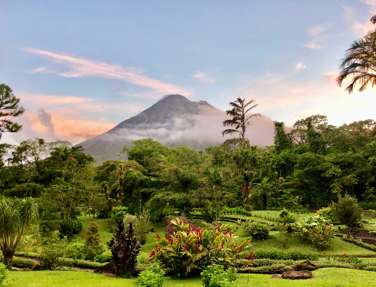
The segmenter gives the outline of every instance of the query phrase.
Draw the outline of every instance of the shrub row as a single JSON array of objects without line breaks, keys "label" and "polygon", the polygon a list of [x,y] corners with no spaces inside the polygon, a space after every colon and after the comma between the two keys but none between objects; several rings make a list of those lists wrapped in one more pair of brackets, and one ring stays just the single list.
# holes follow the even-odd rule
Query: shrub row
[{"label": "shrub row", "polygon": [[260,250],[256,250],[255,253],[255,257],[259,259],[263,259],[265,258],[279,260],[318,260],[319,256],[318,253],[307,252],[295,251],[290,251],[274,249],[270,249],[266,250],[262,249]]}]

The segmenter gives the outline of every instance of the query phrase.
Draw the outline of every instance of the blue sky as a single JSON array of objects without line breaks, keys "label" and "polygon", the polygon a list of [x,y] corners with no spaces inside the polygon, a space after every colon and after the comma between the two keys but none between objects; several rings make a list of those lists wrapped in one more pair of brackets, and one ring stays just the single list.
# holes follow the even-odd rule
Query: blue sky
[{"label": "blue sky", "polygon": [[97,1],[93,0],[69,1],[36,1],[0,0],[0,79],[12,87],[16,95],[20,97],[27,111],[22,119],[24,126],[23,137],[39,136],[66,139],[76,142],[102,132],[153,103],[165,94],[181,93],[193,100],[205,100],[222,109],[226,108],[229,101],[239,96],[255,99],[259,104],[259,111],[275,120],[282,120],[289,124],[302,117],[318,113],[327,114],[331,123],[337,124],[368,118],[376,119],[376,95],[372,89],[360,94],[347,95],[334,81],[340,61],[351,42],[373,28],[369,21],[370,16],[376,11],[376,0],[296,0],[178,1],[174,0],[144,1]]}]

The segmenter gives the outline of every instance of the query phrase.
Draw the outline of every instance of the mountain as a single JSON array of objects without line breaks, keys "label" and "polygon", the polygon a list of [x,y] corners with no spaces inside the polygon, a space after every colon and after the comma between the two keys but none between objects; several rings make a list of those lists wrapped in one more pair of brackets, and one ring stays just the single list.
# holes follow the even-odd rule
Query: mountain
[{"label": "mountain", "polygon": [[[170,146],[185,145],[200,149],[213,145],[221,144],[225,139],[221,133],[223,129],[222,122],[226,117],[225,112],[216,108],[205,101],[194,102],[180,95],[168,95],[163,98],[153,105],[135,116],[120,123],[110,130],[103,134],[88,140],[80,144],[86,152],[90,154],[98,161],[102,161],[110,159],[117,159],[127,157],[121,153],[125,145],[130,146],[134,140],[148,138],[152,138],[162,143]],[[270,118],[262,116],[253,120],[248,130],[247,135],[253,145],[266,146],[272,144],[274,135],[274,124]]]}]

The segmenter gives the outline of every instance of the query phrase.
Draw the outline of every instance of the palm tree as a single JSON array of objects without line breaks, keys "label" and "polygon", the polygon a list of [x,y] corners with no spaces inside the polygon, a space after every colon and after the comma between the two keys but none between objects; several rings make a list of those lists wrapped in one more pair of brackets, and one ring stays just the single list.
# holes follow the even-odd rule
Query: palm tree
[{"label": "palm tree", "polygon": [[14,200],[3,198],[0,201],[0,248],[2,252],[4,264],[9,268],[11,268],[13,256],[14,256],[17,246],[20,241],[26,230],[32,223],[36,215],[36,207],[34,203],[31,199]]},{"label": "palm tree", "polygon": [[230,128],[226,129],[222,132],[223,136],[227,134],[237,134],[242,144],[246,142],[246,130],[249,125],[252,118],[260,116],[260,114],[252,113],[250,112],[258,106],[253,100],[245,101],[247,100],[239,97],[234,101],[230,103],[231,109],[226,111],[226,115],[230,117],[222,123],[225,127],[229,126]]},{"label": "palm tree", "polygon": [[360,91],[365,90],[368,86],[372,86],[372,87],[376,85],[376,31],[373,32],[369,33],[365,36],[357,41],[354,42],[351,47],[347,50],[345,58],[341,64],[341,70],[336,82],[341,86],[346,80],[350,80],[345,89],[351,94],[356,88]]}]

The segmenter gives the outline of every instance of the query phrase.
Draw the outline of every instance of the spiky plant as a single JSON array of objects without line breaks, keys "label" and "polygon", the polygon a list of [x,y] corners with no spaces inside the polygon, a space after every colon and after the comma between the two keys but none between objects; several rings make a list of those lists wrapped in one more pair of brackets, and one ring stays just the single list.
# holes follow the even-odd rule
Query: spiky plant
[{"label": "spiky plant", "polygon": [[16,249],[24,234],[28,227],[30,227],[32,223],[36,216],[36,207],[32,199],[24,199],[20,200],[16,199],[10,199],[2,198],[0,201],[0,248],[2,252],[4,264],[10,269],[12,265],[12,260],[15,253]]}]

